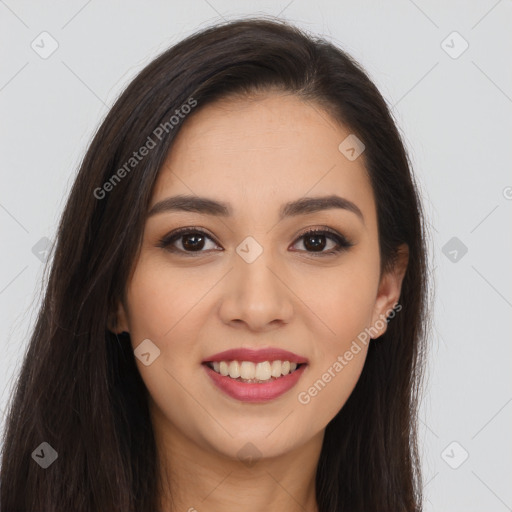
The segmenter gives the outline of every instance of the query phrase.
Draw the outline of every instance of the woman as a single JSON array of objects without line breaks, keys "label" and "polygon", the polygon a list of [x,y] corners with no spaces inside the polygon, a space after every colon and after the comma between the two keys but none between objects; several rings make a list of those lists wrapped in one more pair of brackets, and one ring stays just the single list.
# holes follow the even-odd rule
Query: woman
[{"label": "woman", "polygon": [[166,51],[142,70],[116,102],[89,146],[62,216],[47,289],[8,413],[2,455],[0,503],[1,511],[152,511],[202,510],[421,511],[420,467],[416,435],[418,402],[425,346],[426,280],[425,234],[420,202],[407,156],[385,101],[362,69],[343,51],[282,22],[254,19],[225,23],[197,33]]}]

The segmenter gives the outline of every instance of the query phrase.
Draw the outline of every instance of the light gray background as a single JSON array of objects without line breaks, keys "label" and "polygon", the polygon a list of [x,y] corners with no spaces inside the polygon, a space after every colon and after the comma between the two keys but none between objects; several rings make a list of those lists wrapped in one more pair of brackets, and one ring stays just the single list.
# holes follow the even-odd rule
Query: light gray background
[{"label": "light gray background", "polygon": [[[40,299],[45,237],[53,241],[57,224],[69,188],[89,140],[116,97],[142,67],[170,45],[194,31],[221,20],[261,13],[279,15],[340,45],[362,63],[391,106],[404,137],[419,180],[432,234],[430,254],[436,293],[427,386],[421,412],[421,438],[427,511],[512,511],[512,436],[511,336],[512,289],[510,219],[512,204],[511,146],[512,124],[512,4],[511,0],[451,1],[408,0],[348,2],[292,0],[274,1],[195,0],[188,2],[86,1],[36,2],[0,0],[0,52],[1,186],[0,193],[1,257],[0,274],[0,414],[5,409]],[[45,60],[30,47],[33,41],[40,53],[51,48],[49,36],[38,36],[46,30],[58,43],[58,49]],[[445,245],[455,236],[457,246]],[[460,56],[465,40],[470,46]]]}]

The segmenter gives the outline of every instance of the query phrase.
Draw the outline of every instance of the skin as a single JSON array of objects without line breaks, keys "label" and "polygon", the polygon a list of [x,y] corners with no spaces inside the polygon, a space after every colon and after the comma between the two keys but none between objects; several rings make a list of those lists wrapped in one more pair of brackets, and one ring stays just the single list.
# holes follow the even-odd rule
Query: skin
[{"label": "skin", "polygon": [[[299,403],[297,394],[308,390],[350,347],[359,334],[385,316],[398,301],[408,253],[405,246],[394,270],[381,276],[376,211],[373,193],[362,156],[350,162],[337,147],[352,132],[336,122],[316,104],[306,103],[293,95],[274,92],[242,99],[229,98],[204,106],[186,119],[159,174],[150,206],[175,194],[194,194],[230,203],[235,215],[224,218],[192,212],[167,211],[148,216],[141,251],[129,282],[124,303],[119,305],[116,331],[129,331],[134,349],[147,337],[160,349],[160,355],[147,367],[137,358],[138,369],[150,393],[150,409],[161,465],[161,510],[258,511],[318,511],[315,495],[315,474],[326,426],[347,401],[362,371],[368,346],[360,343],[360,350],[308,404]],[[298,384],[279,398],[263,403],[244,403],[226,395],[213,385],[200,363],[210,355],[235,347],[260,348],[273,346],[289,350],[310,360]],[[279,207],[288,200],[334,194],[353,201],[361,210],[365,221],[349,210],[334,209],[278,220]],[[159,239],[180,227],[201,228],[212,235],[192,256],[158,247]],[[306,228],[330,227],[355,245],[337,254],[320,256],[337,246],[335,241],[324,237],[325,248],[315,251],[310,239],[300,237]],[[236,253],[236,247],[249,235],[263,247],[263,253],[250,265]],[[239,459],[238,452],[250,441],[261,457],[251,466]],[[172,246],[185,252],[183,235]],[[173,485],[173,507],[167,485]],[[384,325],[374,339],[386,331]]]}]

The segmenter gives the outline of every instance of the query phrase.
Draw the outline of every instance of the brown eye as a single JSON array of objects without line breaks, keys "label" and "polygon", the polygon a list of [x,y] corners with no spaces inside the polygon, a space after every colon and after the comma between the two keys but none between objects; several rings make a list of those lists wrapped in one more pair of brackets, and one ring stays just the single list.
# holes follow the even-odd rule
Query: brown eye
[{"label": "brown eye", "polygon": [[[347,249],[354,245],[342,235],[332,231],[324,229],[317,229],[313,230],[310,230],[304,233],[300,236],[299,240],[303,240],[303,245],[306,249],[306,252],[310,252],[317,253],[321,256],[335,254]],[[326,239],[330,239],[334,243],[334,247],[327,251],[324,251],[327,244]]]},{"label": "brown eye", "polygon": [[[206,240],[213,240],[213,238],[203,231],[196,229],[185,228],[174,232],[168,235],[158,242],[158,246],[172,252],[191,253],[198,252],[196,253],[205,252],[203,250],[206,244]],[[179,242],[181,248],[174,245]]]},{"label": "brown eye", "polygon": [[327,237],[323,234],[313,233],[315,234],[309,234],[302,237],[304,246],[308,251],[310,250],[316,252],[322,252],[325,248],[327,244],[326,241]]},{"label": "brown eye", "polygon": [[188,251],[189,250],[195,251],[200,250],[204,247],[205,243],[205,239],[204,235],[195,233],[181,235],[182,242],[182,246]]}]

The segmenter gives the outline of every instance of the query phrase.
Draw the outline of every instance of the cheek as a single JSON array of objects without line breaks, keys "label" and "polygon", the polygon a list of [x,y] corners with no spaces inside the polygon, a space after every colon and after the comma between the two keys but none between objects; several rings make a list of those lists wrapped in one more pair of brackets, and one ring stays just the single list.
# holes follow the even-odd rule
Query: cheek
[{"label": "cheek", "polygon": [[[357,346],[349,344],[348,349],[332,355],[326,358],[324,363],[312,366],[309,373],[297,393],[297,400],[304,414],[310,418],[312,427],[323,428],[328,424],[343,407],[357,384],[365,362],[367,351],[367,345],[361,343]],[[346,357],[349,353],[350,360]]]},{"label": "cheek", "polygon": [[188,278],[181,268],[174,270],[156,265],[142,264],[137,267],[128,290],[128,304],[130,312],[130,328],[133,340],[153,337],[163,343],[170,337],[175,337],[174,332],[190,324],[186,320],[188,312],[192,310],[207,290],[208,286],[207,281],[202,285],[195,280]]},{"label": "cheek", "polygon": [[205,296],[213,284],[210,278],[198,279],[183,269],[172,269],[168,266],[164,267],[158,263],[147,260],[139,262],[128,289],[129,326],[133,350],[146,338],[153,342],[160,352],[154,362],[147,366],[137,359],[136,362],[142,377],[154,398],[160,396],[165,403],[173,395],[173,401],[178,400],[183,391],[180,385],[190,379],[190,371],[200,371],[201,349],[194,341],[200,338],[201,321],[207,313]]},{"label": "cheek", "polygon": [[300,278],[296,283],[295,289],[312,314],[308,315],[313,322],[310,326],[310,330],[322,335],[323,344],[321,353],[333,353],[340,350],[363,330],[370,325],[374,308],[378,286],[378,268],[374,261],[364,262],[358,258],[353,258],[345,264],[332,269],[322,276],[318,274]]},{"label": "cheek", "polygon": [[330,330],[322,328],[321,333],[327,333],[313,339],[314,350],[310,366],[297,395],[297,400],[305,408],[304,412],[311,417],[316,425],[327,425],[344,405],[352,392],[358,381],[364,365],[370,340],[364,329],[370,325],[372,310],[368,294],[351,288],[349,293],[340,288],[332,287],[335,292],[323,294],[322,319]]},{"label": "cheek", "polygon": [[370,339],[365,330],[370,326],[375,300],[378,278],[378,267],[375,261],[364,262],[360,259],[340,268],[330,274],[329,279],[321,282],[322,286],[309,295],[309,300],[305,301],[315,314],[316,328],[311,327],[317,334],[312,341],[313,352],[311,365],[297,396],[298,400],[313,417],[321,424],[328,423],[344,405],[358,381],[364,364]]},{"label": "cheek", "polygon": [[[171,419],[174,424],[181,426],[182,430],[190,432],[191,426],[187,421],[191,418],[204,413],[204,409],[198,406],[198,402],[189,397],[200,397],[200,391],[194,388],[196,376],[202,371],[199,364],[200,354],[194,342],[198,337],[200,326],[194,319],[196,314],[201,314],[201,300],[212,285],[207,280],[203,281],[191,280],[182,269],[163,269],[157,264],[142,262],[137,267],[130,284],[127,297],[130,314],[129,322],[132,345],[135,350],[144,339],[150,339],[161,352],[147,365],[137,358],[136,364],[152,400],[167,419]],[[206,416],[199,419],[198,423],[209,421]]]}]

